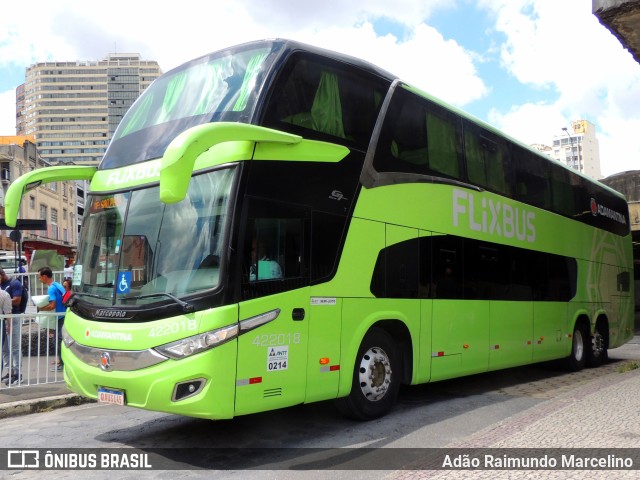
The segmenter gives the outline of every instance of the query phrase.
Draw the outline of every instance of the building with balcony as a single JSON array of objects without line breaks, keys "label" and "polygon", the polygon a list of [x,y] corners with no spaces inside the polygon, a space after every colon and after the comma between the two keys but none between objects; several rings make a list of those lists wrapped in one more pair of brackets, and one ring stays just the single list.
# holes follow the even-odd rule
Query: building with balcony
[{"label": "building with balcony", "polygon": [[[65,257],[71,259],[75,257],[77,238],[77,194],[74,182],[51,182],[29,191],[22,198],[18,218],[22,220],[45,220],[46,228],[37,230],[21,229],[21,249],[28,258],[34,250],[54,250]],[[5,194],[12,181],[23,174],[38,168],[49,166],[48,162],[39,156],[32,136],[0,136],[0,182],[2,187],[0,191],[0,216],[4,217],[4,202]],[[0,250],[15,251],[15,241],[10,238],[10,230],[0,230]]]},{"label": "building with balcony", "polygon": [[66,163],[83,164],[97,164],[101,159],[114,132],[122,117],[137,98],[162,72],[157,62],[142,60],[139,54],[121,54],[108,54],[105,59],[97,61],[53,62],[36,63],[26,69],[25,83],[16,89],[16,131],[18,135],[33,135],[40,156],[50,164]]},{"label": "building with balcony", "polygon": [[602,178],[600,163],[599,144],[596,135],[596,126],[587,120],[578,120],[571,122],[571,128],[563,128],[562,133],[555,136],[552,143],[552,148],[548,153],[554,158],[560,161],[570,167],[594,179],[598,179]]}]

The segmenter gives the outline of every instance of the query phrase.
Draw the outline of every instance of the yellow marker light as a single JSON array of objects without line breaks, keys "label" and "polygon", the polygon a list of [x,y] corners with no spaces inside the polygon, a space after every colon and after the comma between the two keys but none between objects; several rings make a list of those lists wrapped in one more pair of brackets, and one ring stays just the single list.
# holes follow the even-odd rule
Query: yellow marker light
[{"label": "yellow marker light", "polygon": [[330,363],[330,359],[326,357],[321,357],[319,361],[320,365],[328,365]]}]

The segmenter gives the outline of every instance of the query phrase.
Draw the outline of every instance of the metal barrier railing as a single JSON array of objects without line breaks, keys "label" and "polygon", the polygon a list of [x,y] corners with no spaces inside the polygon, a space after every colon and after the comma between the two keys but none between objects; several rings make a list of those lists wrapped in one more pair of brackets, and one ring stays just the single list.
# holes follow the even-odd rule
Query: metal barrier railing
[{"label": "metal barrier railing", "polygon": [[3,323],[4,328],[10,323],[2,348],[2,377],[0,381],[0,389],[64,381],[63,372],[59,362],[60,344],[58,340],[60,333],[58,323],[59,312],[38,312],[37,315],[29,314],[17,314],[5,316]]},{"label": "metal barrier railing", "polygon": [[[64,381],[62,368],[59,368],[60,333],[57,318],[61,315],[56,312],[38,312],[32,300],[33,295],[47,295],[47,286],[40,282],[37,272],[21,274],[28,278],[29,300],[24,314],[5,315],[1,325],[7,332],[3,342],[0,337],[0,351],[2,351],[0,389],[59,382]],[[62,284],[63,272],[54,272],[54,280]]]}]

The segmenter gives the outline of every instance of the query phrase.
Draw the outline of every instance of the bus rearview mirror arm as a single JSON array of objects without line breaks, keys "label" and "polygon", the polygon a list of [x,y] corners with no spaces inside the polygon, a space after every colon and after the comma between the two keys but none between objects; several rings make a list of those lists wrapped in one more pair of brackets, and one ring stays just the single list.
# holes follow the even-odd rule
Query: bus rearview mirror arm
[{"label": "bus rearview mirror arm", "polygon": [[161,160],[160,179],[160,200],[164,203],[177,203],[185,198],[195,162],[198,156],[218,144],[230,141],[272,142],[284,144],[296,144],[302,141],[301,136],[275,130],[250,124],[226,122],[210,123],[193,127],[181,133],[168,146]]}]

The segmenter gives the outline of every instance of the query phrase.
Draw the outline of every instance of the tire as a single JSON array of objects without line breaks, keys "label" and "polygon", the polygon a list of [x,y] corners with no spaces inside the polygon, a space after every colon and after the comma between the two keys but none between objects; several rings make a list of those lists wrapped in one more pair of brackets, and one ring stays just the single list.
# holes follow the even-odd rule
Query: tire
[{"label": "tire", "polygon": [[396,344],[391,336],[384,330],[374,328],[369,331],[363,340],[358,352],[354,368],[351,391],[348,396],[336,400],[336,406],[343,415],[356,420],[369,420],[381,417],[389,412],[396,400],[402,376],[400,358]]},{"label": "tire", "polygon": [[576,323],[572,337],[572,348],[571,353],[564,361],[564,366],[567,370],[574,371],[579,371],[586,365],[587,357],[591,338],[587,329],[582,323]]},{"label": "tire", "polygon": [[597,323],[593,336],[590,336],[589,348],[587,350],[587,365],[590,367],[595,368],[600,366],[608,361],[608,343],[605,328],[602,323]]}]

